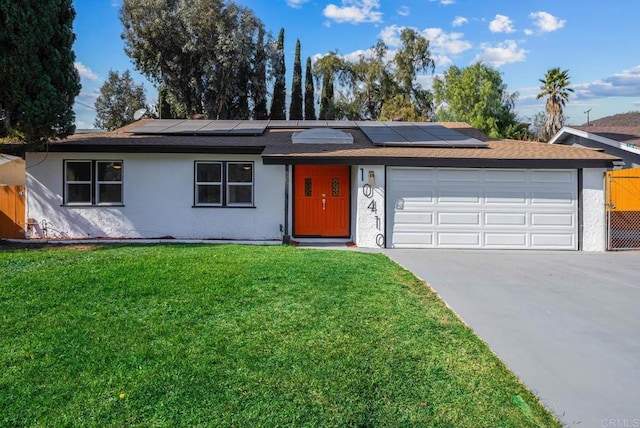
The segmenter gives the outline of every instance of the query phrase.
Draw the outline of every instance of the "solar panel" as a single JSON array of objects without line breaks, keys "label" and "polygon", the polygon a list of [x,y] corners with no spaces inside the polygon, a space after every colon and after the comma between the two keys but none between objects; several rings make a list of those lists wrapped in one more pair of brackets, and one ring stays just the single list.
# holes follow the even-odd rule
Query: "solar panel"
[{"label": "solar panel", "polygon": [[391,122],[356,122],[363,133],[371,140],[374,145],[387,146],[441,147],[488,147],[486,143],[435,123]]},{"label": "solar panel", "polygon": [[205,136],[222,135],[260,135],[265,131],[268,121],[222,120],[189,120],[159,119],[128,131],[134,134],[161,135],[201,135]]}]

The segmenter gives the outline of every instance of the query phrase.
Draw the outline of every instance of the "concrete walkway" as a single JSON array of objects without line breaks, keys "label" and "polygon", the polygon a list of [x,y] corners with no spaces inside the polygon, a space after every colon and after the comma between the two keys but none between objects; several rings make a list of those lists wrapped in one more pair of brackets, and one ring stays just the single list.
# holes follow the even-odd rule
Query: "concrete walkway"
[{"label": "concrete walkway", "polygon": [[522,380],[567,426],[594,427],[640,427],[640,252],[582,253],[578,252],[405,250],[383,250],[391,258],[430,284],[436,291]]}]

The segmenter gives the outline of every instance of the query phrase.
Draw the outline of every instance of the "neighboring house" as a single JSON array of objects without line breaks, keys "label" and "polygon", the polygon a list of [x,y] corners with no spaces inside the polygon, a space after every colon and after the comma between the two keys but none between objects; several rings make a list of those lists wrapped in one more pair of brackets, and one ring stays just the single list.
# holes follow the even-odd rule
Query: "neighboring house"
[{"label": "neighboring house", "polygon": [[424,248],[555,249],[598,251],[605,250],[604,172],[618,159],[598,151],[539,143],[506,140],[492,141],[465,123],[425,123],[321,121],[224,121],[144,120],[107,134],[73,136],[65,141],[50,143],[45,151],[27,153],[27,215],[62,238],[152,238],[250,240],[295,240],[316,239],[352,241],[361,247]]},{"label": "neighboring house", "polygon": [[580,147],[596,149],[620,158],[624,161],[624,168],[633,168],[640,167],[640,126],[604,126],[592,125],[590,126],[564,127],[548,142],[552,144],[561,144]]}]

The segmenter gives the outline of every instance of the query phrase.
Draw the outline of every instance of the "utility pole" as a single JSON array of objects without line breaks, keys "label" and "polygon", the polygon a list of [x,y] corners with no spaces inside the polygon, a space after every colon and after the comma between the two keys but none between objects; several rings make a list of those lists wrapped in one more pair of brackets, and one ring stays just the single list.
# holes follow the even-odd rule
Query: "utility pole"
[{"label": "utility pole", "polygon": [[589,115],[589,114],[592,109],[590,108],[584,112],[587,116],[587,126],[590,126]]}]

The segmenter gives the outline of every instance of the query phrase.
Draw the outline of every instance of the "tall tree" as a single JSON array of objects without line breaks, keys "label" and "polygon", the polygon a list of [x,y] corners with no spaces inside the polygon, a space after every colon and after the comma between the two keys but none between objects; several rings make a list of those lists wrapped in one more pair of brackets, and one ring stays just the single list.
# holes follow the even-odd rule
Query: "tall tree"
[{"label": "tall tree", "polygon": [[125,50],[138,70],[156,84],[166,87],[173,111],[189,115],[202,112],[211,119],[245,118],[250,115],[249,107],[253,101],[246,98],[255,77],[249,59],[255,55],[258,35],[263,25],[250,9],[239,6],[232,0],[124,0],[120,15],[124,28],[122,36],[125,42]]},{"label": "tall tree", "polygon": [[539,79],[541,84],[540,89],[541,92],[537,95],[537,100],[546,96],[546,120],[544,128],[544,138],[549,139],[559,131],[564,124],[564,108],[569,98],[569,94],[575,91],[569,87],[570,84],[568,70],[561,70],[557,67],[548,70],[543,79]]},{"label": "tall tree", "polygon": [[259,30],[257,38],[255,55],[253,59],[253,80],[251,85],[251,89],[254,105],[253,118],[257,120],[265,120],[269,118],[267,106],[267,85],[266,76],[267,62],[268,58],[265,49],[265,32],[262,26]]},{"label": "tall tree", "polygon": [[298,39],[296,43],[294,62],[292,85],[291,102],[289,112],[289,118],[292,120],[303,120],[303,104],[302,81],[301,51],[300,39]]},{"label": "tall tree", "polygon": [[121,74],[110,70],[107,81],[100,87],[100,94],[95,102],[96,116],[94,127],[101,129],[113,130],[134,122],[134,114],[137,109],[147,108],[143,84],[136,84],[130,74],[129,69]]},{"label": "tall tree", "polygon": [[284,42],[285,32],[284,28],[281,28],[279,34],[276,49],[276,57],[273,66],[274,80],[275,78],[270,115],[271,119],[278,120],[286,120],[286,86],[285,77],[286,71],[284,51]]},{"label": "tall tree", "polygon": [[346,81],[345,62],[336,52],[331,52],[317,60],[314,65],[314,70],[316,77],[322,81],[321,92],[319,118],[321,120],[332,120],[336,118],[336,114],[334,98],[335,97],[334,88],[335,79],[338,78],[342,81]]},{"label": "tall tree", "polygon": [[521,129],[513,109],[518,93],[509,93],[500,73],[495,69],[482,63],[477,63],[471,66],[461,69],[453,65],[443,73],[443,77],[435,77],[433,85],[437,119],[441,121],[459,121],[466,122],[490,136],[497,138],[515,138]]},{"label": "tall tree", "polygon": [[[396,82],[400,88],[402,97],[406,106],[411,106],[415,109],[417,114],[425,118],[431,113],[432,107],[432,98],[430,92],[423,89],[416,79],[417,75],[423,72],[434,71],[435,65],[429,49],[429,41],[415,30],[408,28],[404,28],[400,34],[401,46],[396,52],[394,56]],[[395,99],[401,99],[396,95]]]},{"label": "tall tree", "polygon": [[305,83],[304,104],[304,120],[317,120],[315,109],[315,89],[313,80],[312,65],[311,58],[307,56],[306,65]]},{"label": "tall tree", "polygon": [[71,134],[75,131],[73,107],[75,97],[79,94],[81,88],[79,75],[74,65],[75,57],[72,47],[75,37],[72,29],[75,11],[71,0],[25,0],[20,2],[4,1],[0,2],[0,43],[1,50],[0,61],[0,75],[3,82],[0,86],[0,117],[3,123],[4,133],[13,138],[17,138],[27,142],[40,142],[53,138],[61,138]]}]

